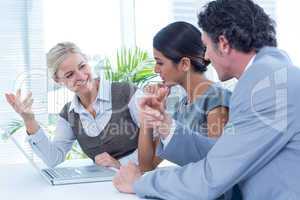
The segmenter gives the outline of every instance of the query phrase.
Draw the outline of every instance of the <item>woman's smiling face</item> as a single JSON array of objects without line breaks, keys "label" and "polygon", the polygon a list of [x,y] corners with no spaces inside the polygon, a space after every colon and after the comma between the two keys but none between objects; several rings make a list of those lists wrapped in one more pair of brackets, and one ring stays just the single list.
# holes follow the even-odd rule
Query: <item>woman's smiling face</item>
[{"label": "woman's smiling face", "polygon": [[91,68],[88,64],[86,59],[80,54],[76,53],[70,53],[62,63],[60,64],[56,73],[57,80],[58,82],[63,84],[64,85],[70,90],[76,93],[77,94],[83,92],[92,88],[92,77]]}]

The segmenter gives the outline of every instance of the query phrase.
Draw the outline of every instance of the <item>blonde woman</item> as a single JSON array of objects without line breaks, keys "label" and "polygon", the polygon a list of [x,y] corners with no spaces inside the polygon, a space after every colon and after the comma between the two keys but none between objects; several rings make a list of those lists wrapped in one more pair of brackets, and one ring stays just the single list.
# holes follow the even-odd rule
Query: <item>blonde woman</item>
[{"label": "blonde woman", "polygon": [[49,72],[55,82],[66,87],[71,91],[75,93],[73,100],[65,105],[59,114],[54,141],[49,140],[44,131],[39,125],[31,108],[33,103],[32,95],[28,94],[24,100],[21,99],[21,92],[19,89],[16,94],[6,94],[6,99],[16,112],[23,118],[28,136],[28,140],[34,151],[48,166],[53,167],[64,161],[66,155],[71,148],[75,140],[77,140],[84,153],[99,165],[119,168],[122,163],[129,160],[136,161],[137,159],[136,151],[138,140],[138,119],[136,103],[137,92],[137,88],[127,83],[111,83],[103,79],[93,79],[90,66],[86,57],[76,45],[70,42],[56,44],[47,54],[47,63]]}]

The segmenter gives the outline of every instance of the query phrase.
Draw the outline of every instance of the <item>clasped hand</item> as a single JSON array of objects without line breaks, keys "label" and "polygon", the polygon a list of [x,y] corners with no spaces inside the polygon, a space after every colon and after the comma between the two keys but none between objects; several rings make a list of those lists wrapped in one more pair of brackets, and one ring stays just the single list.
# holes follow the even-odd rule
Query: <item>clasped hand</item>
[{"label": "clasped hand", "polygon": [[170,131],[170,127],[172,122],[171,117],[167,114],[165,110],[166,108],[166,99],[169,93],[169,89],[168,87],[158,86],[150,86],[146,87],[145,92],[147,93],[145,97],[140,101],[140,115],[141,125],[145,127],[146,128],[151,128],[163,138],[167,137]]}]

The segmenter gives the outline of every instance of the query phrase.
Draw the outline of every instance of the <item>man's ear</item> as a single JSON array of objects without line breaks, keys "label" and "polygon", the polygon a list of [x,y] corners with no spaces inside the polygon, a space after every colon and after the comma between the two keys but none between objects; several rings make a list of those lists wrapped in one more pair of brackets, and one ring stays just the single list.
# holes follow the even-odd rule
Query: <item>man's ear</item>
[{"label": "man's ear", "polygon": [[218,39],[219,40],[218,45],[219,51],[220,51],[222,55],[227,54],[230,52],[230,45],[227,39],[224,35],[220,35]]},{"label": "man's ear", "polygon": [[189,58],[188,57],[185,57],[181,58],[180,62],[180,66],[179,66],[182,71],[186,72],[190,70],[191,66],[191,62]]}]

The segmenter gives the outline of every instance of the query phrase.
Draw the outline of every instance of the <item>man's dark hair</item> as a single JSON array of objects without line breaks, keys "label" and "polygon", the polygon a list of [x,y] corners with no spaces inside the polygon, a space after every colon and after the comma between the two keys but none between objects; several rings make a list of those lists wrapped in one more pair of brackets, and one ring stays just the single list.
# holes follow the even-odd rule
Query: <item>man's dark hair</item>
[{"label": "man's dark hair", "polygon": [[242,52],[247,53],[253,50],[257,52],[264,46],[277,46],[276,36],[275,23],[264,11],[261,7],[250,0],[216,0],[208,3],[203,11],[198,14],[198,24],[201,29],[206,32],[216,45],[219,41],[219,36],[222,35],[228,40],[231,47]]}]

